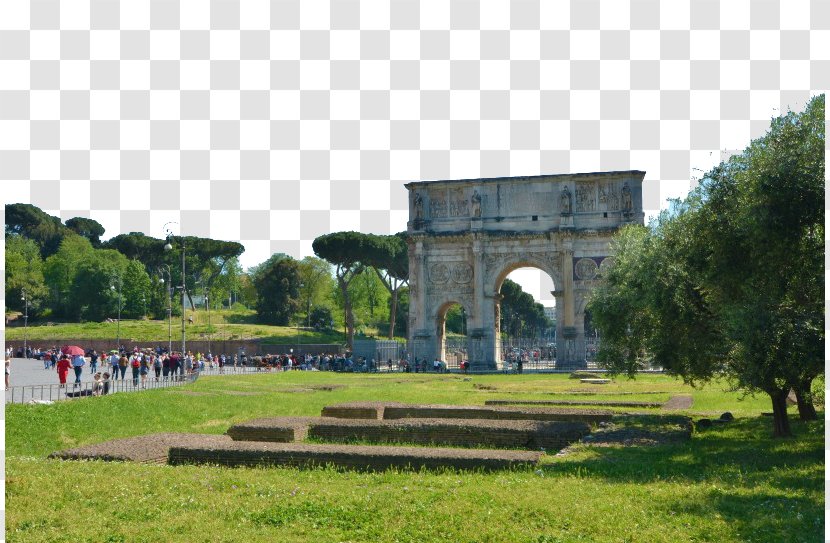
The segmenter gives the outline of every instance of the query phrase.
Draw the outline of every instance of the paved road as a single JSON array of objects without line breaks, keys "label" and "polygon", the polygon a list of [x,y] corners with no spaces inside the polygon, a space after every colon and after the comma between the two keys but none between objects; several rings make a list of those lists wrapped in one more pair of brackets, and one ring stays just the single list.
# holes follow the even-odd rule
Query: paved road
[{"label": "paved road", "polygon": [[[72,385],[75,378],[74,371],[70,369],[67,378],[67,388],[58,388],[59,380],[56,369],[45,370],[42,361],[33,359],[13,358],[11,364],[10,385],[13,390],[5,392],[5,402],[24,403],[34,400],[51,400],[66,399],[65,393],[77,391]],[[132,371],[128,367],[127,378],[118,382],[118,387],[113,386],[113,392],[130,392],[142,389],[134,389],[130,384],[132,380]],[[89,390],[93,375],[88,364],[83,369],[81,390]],[[148,379],[148,388],[162,385],[166,386],[170,383],[155,384],[152,371]],[[99,362],[98,371],[110,371],[109,365],[103,366]]]},{"label": "paved road", "polygon": [[[47,384],[58,384],[59,381],[56,369],[45,370],[43,362],[39,360],[19,358],[13,358],[11,362],[11,367],[10,386],[25,386]],[[82,382],[92,382],[92,375],[88,363],[83,369]],[[70,383],[74,382],[74,371],[70,369],[67,380]],[[108,371],[109,367],[107,365],[107,370],[103,370],[100,362],[98,365],[98,371]]]}]

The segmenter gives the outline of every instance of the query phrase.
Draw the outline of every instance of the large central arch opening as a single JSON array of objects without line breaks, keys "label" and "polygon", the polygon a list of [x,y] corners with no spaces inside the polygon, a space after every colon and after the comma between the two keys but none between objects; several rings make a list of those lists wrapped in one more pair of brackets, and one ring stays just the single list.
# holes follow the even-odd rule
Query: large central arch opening
[{"label": "large central arch opening", "polygon": [[526,369],[543,370],[551,370],[555,368],[556,348],[556,301],[554,295],[554,281],[546,271],[530,263],[520,262],[508,266],[498,277],[495,289],[498,294],[495,298],[496,348],[497,362],[503,365],[504,369],[521,372]]}]

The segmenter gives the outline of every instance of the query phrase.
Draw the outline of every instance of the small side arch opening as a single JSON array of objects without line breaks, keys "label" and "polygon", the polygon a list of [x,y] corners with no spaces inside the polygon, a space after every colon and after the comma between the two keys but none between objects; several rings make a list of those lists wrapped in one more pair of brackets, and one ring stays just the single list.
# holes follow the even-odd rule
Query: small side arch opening
[{"label": "small side arch opening", "polygon": [[[463,303],[454,300],[446,302],[439,307],[436,313],[436,333],[439,352],[434,355],[444,364],[441,370],[454,369],[461,369],[463,362],[469,360],[467,343],[468,323],[468,310]],[[426,361],[426,371],[435,371],[434,358]]]}]

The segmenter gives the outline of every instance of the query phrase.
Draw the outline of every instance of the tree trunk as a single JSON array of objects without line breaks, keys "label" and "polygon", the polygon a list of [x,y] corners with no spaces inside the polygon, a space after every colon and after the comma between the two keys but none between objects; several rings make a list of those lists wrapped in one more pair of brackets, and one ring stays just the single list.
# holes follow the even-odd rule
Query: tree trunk
[{"label": "tree trunk", "polygon": [[390,312],[389,326],[388,337],[390,340],[394,338],[394,329],[396,321],[396,315],[398,292],[398,288],[391,291]]},{"label": "tree trunk", "polygon": [[771,398],[773,407],[773,421],[774,425],[773,432],[773,437],[790,437],[792,436],[787,413],[787,406],[786,399],[789,393],[789,388],[775,389],[768,392]]},{"label": "tree trunk", "polygon": [[811,381],[813,380],[808,378],[801,381],[794,389],[795,390],[800,420],[805,421],[817,420],[817,415],[816,410],[813,404],[811,392]]},{"label": "tree trunk", "polygon": [[350,351],[352,350],[354,338],[354,319],[351,302],[348,290],[348,283],[342,277],[338,276],[338,282],[343,296],[345,324],[347,329],[347,344]]}]

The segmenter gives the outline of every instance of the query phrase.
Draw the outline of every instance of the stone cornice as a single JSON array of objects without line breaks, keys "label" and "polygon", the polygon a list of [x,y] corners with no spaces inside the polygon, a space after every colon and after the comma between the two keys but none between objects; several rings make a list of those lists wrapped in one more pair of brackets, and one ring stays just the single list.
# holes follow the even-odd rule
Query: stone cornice
[{"label": "stone cornice", "polygon": [[420,188],[429,188],[445,186],[452,187],[471,186],[504,183],[504,182],[517,183],[527,182],[531,183],[549,179],[557,181],[563,181],[589,179],[607,179],[629,177],[644,178],[646,172],[638,170],[626,170],[624,171],[590,172],[561,174],[552,174],[532,176],[501,177],[491,178],[478,178],[451,180],[413,181],[404,185],[407,189]]}]

